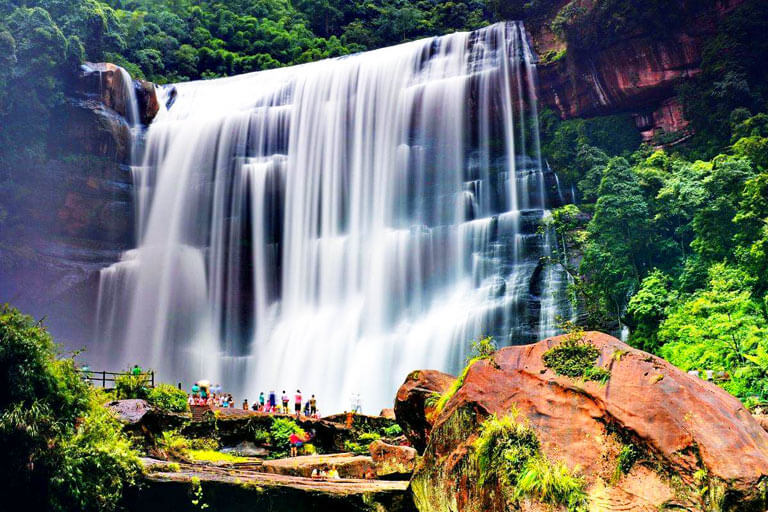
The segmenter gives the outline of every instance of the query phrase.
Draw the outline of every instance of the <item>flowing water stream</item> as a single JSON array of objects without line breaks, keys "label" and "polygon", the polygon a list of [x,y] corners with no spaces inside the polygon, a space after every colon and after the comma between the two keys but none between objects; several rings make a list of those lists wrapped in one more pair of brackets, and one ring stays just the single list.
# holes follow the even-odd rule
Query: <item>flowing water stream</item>
[{"label": "flowing water stream", "polygon": [[100,360],[115,368],[137,363],[157,369],[162,380],[188,382],[205,377],[240,395],[254,397],[267,388],[317,394],[324,413],[348,408],[350,394],[359,392],[368,413],[390,405],[394,392],[409,371],[425,367],[457,372],[463,365],[471,339],[492,334],[500,345],[530,342],[555,333],[558,318],[573,315],[565,295],[566,279],[560,269],[543,261],[558,243],[553,232],[540,228],[549,208],[560,205],[563,197],[554,175],[541,164],[535,58],[522,23],[513,22],[326,61],[215,80],[184,83],[162,89],[163,108],[146,133],[141,164],[135,167],[138,246],[101,273],[99,307]]}]

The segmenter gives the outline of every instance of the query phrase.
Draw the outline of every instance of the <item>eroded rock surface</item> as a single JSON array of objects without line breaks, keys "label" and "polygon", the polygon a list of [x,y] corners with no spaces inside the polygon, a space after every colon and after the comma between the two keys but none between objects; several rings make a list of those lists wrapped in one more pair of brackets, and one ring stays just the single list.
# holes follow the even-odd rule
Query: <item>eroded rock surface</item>
[{"label": "eroded rock surface", "polygon": [[382,477],[393,478],[402,477],[407,479],[414,471],[418,456],[416,451],[413,447],[393,445],[386,443],[380,440],[376,440],[369,445],[369,449],[374,466],[375,472],[377,476]]},{"label": "eroded rock surface", "polygon": [[[233,512],[244,511],[301,512],[305,511],[362,512],[378,511],[397,512],[413,512],[414,509],[407,482],[351,479],[323,480],[260,472],[249,469],[226,468],[200,464],[171,464],[151,459],[143,459],[146,472],[144,484],[136,495],[131,497],[128,503],[129,510],[143,512],[198,511],[203,503],[209,510]],[[199,489],[199,502],[193,503],[195,489]]]},{"label": "eroded rock surface", "polygon": [[431,416],[433,409],[430,399],[446,391],[456,379],[452,376],[435,370],[417,370],[409,374],[405,381],[398,390],[394,406],[395,415],[406,436],[416,450],[420,453],[424,451],[432,427]]},{"label": "eroded rock surface", "polygon": [[341,478],[362,479],[374,472],[374,463],[371,457],[346,453],[341,454],[301,456],[264,461],[262,465],[262,472],[291,476],[311,477],[313,470],[321,471],[322,470],[327,472],[334,468],[338,471]]},{"label": "eroded rock surface", "polygon": [[[420,511],[505,510],[501,490],[491,485],[479,486],[472,459],[480,424],[490,416],[505,417],[517,411],[517,421],[525,422],[536,431],[543,455],[553,461],[562,461],[586,480],[592,510],[656,510],[667,507],[685,510],[764,510],[762,491],[768,477],[768,435],[738,400],[715,385],[688,375],[661,359],[632,348],[610,336],[592,331],[584,335],[600,351],[596,364],[610,371],[610,378],[605,384],[557,375],[541,359],[545,352],[563,341],[563,337],[550,338],[533,345],[502,348],[490,359],[478,361],[469,369],[464,383],[436,418],[424,458],[412,482]],[[637,450],[638,458],[627,472],[617,472],[619,452],[629,444]]]}]

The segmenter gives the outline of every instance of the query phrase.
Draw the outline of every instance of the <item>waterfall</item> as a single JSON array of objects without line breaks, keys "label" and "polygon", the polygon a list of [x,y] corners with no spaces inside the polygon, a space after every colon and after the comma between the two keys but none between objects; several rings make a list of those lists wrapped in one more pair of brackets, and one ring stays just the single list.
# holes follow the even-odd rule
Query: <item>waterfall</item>
[{"label": "waterfall", "polygon": [[149,128],[136,181],[138,246],[101,274],[98,341],[105,364],[122,367],[135,363],[155,368],[166,381],[212,379],[238,395],[252,397],[269,388],[315,393],[324,413],[349,409],[348,397],[359,392],[365,409],[372,412],[391,403],[394,391],[410,370],[425,367],[457,372],[466,359],[470,339],[492,334],[500,345],[529,342],[553,333],[558,315],[571,316],[563,289],[567,281],[557,269],[542,262],[555,245],[554,234],[540,229],[547,208],[559,205],[557,185],[550,171],[543,168],[539,145],[535,57],[522,23],[510,21],[469,33],[456,33],[337,59],[214,80],[178,84],[161,90],[163,108]]}]

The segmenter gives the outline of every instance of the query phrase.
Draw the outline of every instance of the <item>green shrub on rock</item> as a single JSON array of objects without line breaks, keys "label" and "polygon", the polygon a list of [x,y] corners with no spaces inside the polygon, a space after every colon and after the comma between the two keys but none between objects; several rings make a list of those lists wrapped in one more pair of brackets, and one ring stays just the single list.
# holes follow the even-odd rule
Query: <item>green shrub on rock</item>
[{"label": "green shrub on rock", "polygon": [[369,454],[369,447],[371,443],[382,438],[378,433],[363,433],[354,441],[345,440],[344,446],[347,451],[357,454]]},{"label": "green shrub on rock", "polygon": [[610,379],[610,372],[604,368],[594,365],[601,353],[594,344],[584,338],[583,330],[576,328],[566,335],[565,340],[542,355],[545,366],[553,370],[556,374],[573,378],[578,378],[605,383]]},{"label": "green shrub on rock", "polygon": [[187,395],[184,391],[179,389],[174,386],[167,384],[159,384],[148,392],[147,397],[147,401],[153,405],[161,409],[173,412],[185,412],[188,410]]},{"label": "green shrub on rock", "polygon": [[135,483],[140,473],[139,462],[119,424],[103,406],[103,396],[84,382],[72,359],[57,359],[52,338],[41,324],[7,306],[0,306],[0,447],[4,460],[0,467],[0,496],[23,496],[25,511],[111,511],[119,509],[124,490]]},{"label": "green shrub on rock", "polygon": [[149,391],[147,384],[146,375],[141,375],[124,374],[115,377],[115,387],[116,397],[119,399],[145,399],[148,397]]},{"label": "green shrub on rock", "polygon": [[552,507],[564,506],[569,512],[586,512],[588,502],[584,480],[576,475],[563,462],[552,462],[541,453],[539,440],[534,430],[528,425],[517,420],[517,412],[513,410],[510,415],[500,418],[494,415],[482,423],[479,436],[474,444],[474,459],[479,471],[479,485],[494,484],[499,486],[504,494],[504,498],[512,505],[522,499],[530,498]]}]

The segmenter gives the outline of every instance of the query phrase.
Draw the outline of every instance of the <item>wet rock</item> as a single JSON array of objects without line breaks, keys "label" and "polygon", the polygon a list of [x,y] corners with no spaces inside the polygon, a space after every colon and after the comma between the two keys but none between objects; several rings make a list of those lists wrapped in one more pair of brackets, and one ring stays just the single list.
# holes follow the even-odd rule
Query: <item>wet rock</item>
[{"label": "wet rock", "polygon": [[[544,365],[542,355],[564,339],[558,336],[533,345],[503,348],[490,359],[477,362],[469,369],[464,384],[448,402],[435,421],[425,455],[412,481],[420,511],[506,510],[497,484],[477,485],[472,458],[480,424],[493,414],[503,418],[517,411],[517,421],[526,423],[536,432],[543,455],[553,461],[561,461],[584,477],[593,509],[656,510],[667,508],[686,510],[709,510],[713,499],[722,510],[763,510],[765,506],[762,488],[768,478],[768,435],[738,400],[711,383],[690,376],[661,359],[632,348],[608,335],[589,331],[585,336],[600,351],[596,364],[610,371],[610,378],[605,384],[560,376]],[[617,471],[620,451],[630,445],[638,452],[637,460],[623,471]]]},{"label": "wet rock", "polygon": [[378,477],[396,478],[398,477],[408,479],[414,470],[418,456],[416,451],[413,447],[392,445],[379,440],[373,442],[369,445],[369,449],[374,465],[375,472]]},{"label": "wet rock", "polygon": [[456,377],[434,370],[417,370],[408,375],[405,381],[398,390],[395,402],[394,409],[398,424],[402,427],[405,434],[415,449],[420,453],[424,451],[432,427],[431,414],[434,408],[427,404],[429,399],[446,391],[454,381]]},{"label": "wet rock", "polygon": [[379,416],[389,420],[396,420],[396,418],[395,413],[393,408],[386,408],[381,410]]},{"label": "wet rock", "polygon": [[[133,100],[128,96],[133,93],[138,104],[139,120],[143,125],[149,125],[159,110],[159,103],[154,84],[143,80],[135,80],[123,73],[117,65],[110,63],[96,63],[86,62],[81,67],[78,81],[77,92],[87,99],[96,100],[104,106],[124,118],[128,117],[129,104]],[[130,83],[126,83],[126,79],[130,79]]]},{"label": "wet rock", "polygon": [[140,122],[145,125],[149,125],[152,121],[158,112],[160,107],[156,91],[155,84],[142,80],[136,80],[134,83],[136,96],[139,109],[140,118]]}]

